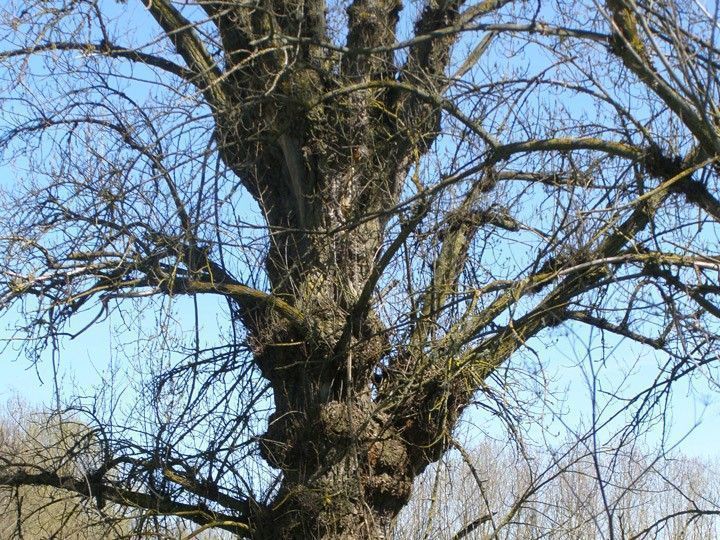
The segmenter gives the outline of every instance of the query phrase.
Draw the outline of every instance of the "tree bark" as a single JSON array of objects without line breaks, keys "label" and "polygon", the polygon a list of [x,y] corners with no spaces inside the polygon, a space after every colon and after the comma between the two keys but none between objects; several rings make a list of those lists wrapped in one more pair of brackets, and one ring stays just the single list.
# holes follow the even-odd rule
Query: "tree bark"
[{"label": "tree bark", "polygon": [[[257,538],[386,538],[394,518],[409,498],[414,477],[445,448],[448,425],[443,419],[419,428],[421,411],[414,409],[418,401],[398,392],[398,410],[406,409],[400,417],[378,407],[374,374],[390,352],[387,330],[370,306],[358,306],[359,299],[378,259],[388,212],[399,200],[400,182],[418,148],[402,138],[387,111],[403,106],[387,89],[361,90],[335,100],[325,109],[321,95],[339,87],[338,81],[326,79],[319,69],[303,66],[282,76],[277,87],[286,90],[285,98],[253,108],[242,105],[241,95],[229,113],[217,115],[224,158],[265,210],[271,235],[266,264],[273,294],[300,310],[308,323],[301,327],[271,311],[257,311],[249,321],[255,361],[273,388],[275,409],[260,442],[264,460],[284,473],[282,483],[271,507],[256,510],[253,524]],[[440,110],[428,108],[421,114],[428,126],[422,143],[426,148]],[[429,399],[441,398],[436,390]],[[252,135],[255,143],[245,144]]]}]

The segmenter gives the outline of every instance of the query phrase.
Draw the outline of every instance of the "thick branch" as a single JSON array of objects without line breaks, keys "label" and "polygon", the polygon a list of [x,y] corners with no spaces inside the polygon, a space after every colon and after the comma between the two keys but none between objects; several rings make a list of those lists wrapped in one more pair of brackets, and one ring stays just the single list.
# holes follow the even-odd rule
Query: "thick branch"
[{"label": "thick branch", "polygon": [[[348,9],[348,25],[347,52],[343,59],[343,71],[352,78],[358,80],[371,80],[394,72],[393,52],[392,48],[395,40],[395,30],[398,20],[398,15],[402,6],[400,0],[354,0]],[[382,52],[377,52],[370,54],[365,51],[376,48],[383,48]]]},{"label": "thick branch", "polygon": [[705,184],[697,180],[693,180],[688,178],[677,184],[674,188],[675,191],[684,195],[688,201],[698,206],[710,215],[716,222],[720,223],[720,201],[710,192]]},{"label": "thick branch", "polygon": [[637,160],[642,160],[647,153],[638,147],[624,143],[592,137],[538,139],[506,144],[495,148],[489,161],[493,163],[508,159],[515,154],[545,151],[568,151],[591,150],[600,151],[614,156]]},{"label": "thick branch", "polygon": [[221,73],[195,32],[193,24],[166,0],[143,0],[146,6],[152,15],[173,43],[177,52],[183,58],[194,75],[193,83],[201,89],[214,108],[218,108],[226,99],[220,82],[221,78]]},{"label": "thick branch", "polygon": [[449,219],[444,231],[440,250],[433,264],[433,273],[430,285],[421,298],[419,317],[410,340],[412,345],[421,347],[427,338],[428,333],[439,317],[443,306],[448,297],[456,288],[457,281],[464,264],[472,239],[479,227],[480,223],[477,219],[473,219],[473,207],[481,195],[493,188],[496,182],[494,174],[488,169],[486,176],[480,181],[476,182],[462,203]]},{"label": "thick branch", "polygon": [[249,537],[252,531],[249,522],[249,517],[245,515],[234,516],[214,511],[202,505],[194,505],[179,502],[158,494],[152,494],[133,491],[119,487],[110,483],[88,478],[79,479],[69,476],[63,476],[53,472],[30,473],[23,471],[0,471],[0,485],[11,487],[36,486],[45,486],[57,488],[72,492],[85,497],[95,497],[101,494],[104,499],[112,503],[144,509],[158,515],[170,515],[179,516],[201,525],[212,525],[229,531],[244,537]]},{"label": "thick branch", "polygon": [[629,329],[623,325],[616,325],[600,317],[593,316],[588,311],[570,311],[566,313],[568,320],[573,320],[578,321],[632,340],[638,343],[644,344],[661,351],[665,345],[664,335],[658,338],[653,338],[640,334]]},{"label": "thick branch", "polygon": [[[456,32],[436,36],[432,39],[415,42],[408,51],[408,58],[401,71],[400,82],[419,88],[423,93],[441,96],[447,85],[446,69],[450,60],[450,51],[458,36]],[[434,142],[439,133],[442,107],[430,103],[425,99],[419,97],[417,92],[400,92],[394,106],[398,113],[398,125],[411,127],[414,131],[413,137],[405,141],[407,155],[426,152]],[[461,21],[460,11],[464,0],[429,0],[415,26],[415,36],[421,36],[431,34],[443,28],[454,27]],[[483,0],[476,9],[476,17],[498,10],[511,0]]]},{"label": "thick branch", "polygon": [[[478,372],[472,376],[472,380],[483,380],[499,366],[528,339],[547,327],[556,325],[568,318],[567,309],[572,298],[578,294],[591,288],[606,275],[606,267],[594,265],[589,268],[573,271],[531,311],[517,321],[511,321],[506,330],[484,342],[464,355],[461,365],[478,362]],[[589,260],[613,257],[641,231],[647,227],[658,209],[670,194],[667,189],[657,193],[635,208],[634,212],[589,255]],[[507,295],[511,295],[516,299],[543,282],[556,279],[558,272],[546,272],[545,275],[537,274],[512,289],[480,314],[480,321],[487,323],[501,313],[508,304]],[[466,340],[483,328],[475,324],[471,335],[466,336]]]},{"label": "thick branch", "polygon": [[714,129],[706,123],[696,109],[670,86],[658,72],[653,65],[638,29],[638,24],[636,14],[629,0],[608,0],[606,4],[612,16],[612,24],[613,36],[611,40],[611,50],[620,58],[624,65],[661,98],[664,103],[668,106],[696,137],[708,154],[712,156],[720,153],[720,144]]},{"label": "thick branch", "polygon": [[44,52],[63,51],[78,51],[88,55],[99,55],[114,58],[121,58],[157,68],[177,76],[187,82],[197,84],[196,76],[194,72],[164,58],[107,42],[101,42],[97,44],[77,42],[50,42],[29,47],[0,52],[0,59],[30,55]]},{"label": "thick branch", "polygon": [[403,69],[403,77],[411,81],[424,80],[433,80],[443,76],[450,56],[450,49],[457,37],[457,32],[446,34],[435,33],[445,28],[458,28],[459,23],[466,24],[475,19],[498,10],[512,0],[484,0],[461,15],[459,11],[464,2],[463,0],[432,0],[427,4],[415,26],[415,32],[416,36],[432,35],[434,39],[425,40],[417,42],[410,47],[408,59]]}]

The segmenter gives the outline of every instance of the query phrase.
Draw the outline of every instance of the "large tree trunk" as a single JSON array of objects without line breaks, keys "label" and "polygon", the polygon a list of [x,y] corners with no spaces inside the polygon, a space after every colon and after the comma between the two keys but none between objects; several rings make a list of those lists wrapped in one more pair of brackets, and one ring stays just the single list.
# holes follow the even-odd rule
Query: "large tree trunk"
[{"label": "large tree trunk", "polygon": [[[258,515],[257,529],[259,538],[384,538],[393,518],[409,498],[413,475],[405,443],[377,408],[370,392],[373,373],[388,350],[385,330],[371,310],[356,321],[347,347],[338,348],[350,315],[369,275],[380,246],[382,222],[378,217],[361,223],[362,214],[351,215],[360,208],[382,210],[369,199],[372,182],[361,174],[362,164],[351,155],[345,164],[324,170],[303,162],[304,175],[313,176],[318,185],[312,199],[294,214],[289,208],[280,213],[268,258],[268,268],[275,294],[283,295],[307,317],[309,327],[301,328],[268,313],[255,326],[256,360],[266,378],[272,383],[276,407],[261,443],[262,454],[271,465],[282,470],[285,475],[274,506]],[[291,161],[294,150],[286,143],[280,145],[287,163]],[[293,166],[285,169],[284,181],[293,183]]]},{"label": "large tree trunk", "polygon": [[[273,508],[261,516],[258,526],[261,538],[384,538],[389,532],[392,520],[409,498],[412,480],[405,444],[395,435],[382,433],[381,423],[372,417],[374,406],[369,399],[354,399],[352,407],[345,402],[333,401],[315,404],[313,417],[298,412],[282,424],[285,431],[285,443],[278,442],[276,446],[293,445],[282,454],[284,475],[284,481]],[[265,452],[272,463],[279,456],[271,455],[267,445]],[[271,425],[270,434],[275,431]]]},{"label": "large tree trunk", "polygon": [[[282,299],[303,314],[302,325],[269,310],[243,316],[254,347],[255,361],[273,389],[275,408],[260,442],[262,456],[284,476],[272,506],[256,510],[254,527],[259,538],[382,538],[389,534],[391,522],[409,498],[413,479],[447,447],[449,428],[463,401],[453,390],[431,382],[443,378],[425,377],[426,384],[415,387],[406,383],[419,380],[414,371],[424,366],[409,350],[391,355],[388,332],[364,291],[382,249],[386,223],[397,203],[410,166],[426,152],[439,131],[440,107],[376,82],[399,76],[391,51],[377,55],[347,54],[339,61],[324,49],[309,46],[290,61],[281,55],[259,55],[243,62],[242,54],[226,56],[230,68],[237,61],[237,68],[222,84],[222,107],[215,109],[217,136],[223,161],[234,171],[264,211],[270,233],[266,266],[273,296]],[[357,48],[393,44],[398,2],[358,2],[350,12],[349,39]],[[440,39],[437,45],[422,45],[412,52],[407,73],[442,74],[450,43]],[[381,389],[374,378],[378,369],[393,364],[396,381],[385,380]],[[262,19],[245,20],[247,34],[265,35]],[[236,31],[222,28],[228,50],[246,48],[230,39]],[[278,19],[277,24],[292,24],[291,19]],[[455,17],[454,6],[444,8]]]},{"label": "large tree trunk", "polygon": [[[374,374],[390,351],[387,331],[369,305],[359,310],[357,304],[379,254],[388,210],[398,201],[400,180],[407,172],[410,145],[380,139],[378,131],[388,120],[369,105],[378,102],[380,92],[357,92],[340,105],[335,101],[332,109],[310,112],[298,106],[279,106],[269,117],[284,120],[267,127],[267,138],[250,147],[237,143],[239,126],[226,123],[235,115],[223,115],[224,155],[265,211],[271,233],[266,264],[273,292],[303,313],[305,324],[298,325],[271,312],[256,313],[249,323],[257,364],[273,388],[275,408],[261,442],[262,455],[270,465],[283,471],[283,481],[272,507],[257,510],[255,527],[259,538],[384,538],[389,534],[391,522],[409,498],[413,479],[446,446],[445,422],[437,422],[422,433],[416,433],[418,410],[399,416],[377,408]],[[284,84],[311,86],[315,94],[321,86],[314,72],[304,69]],[[407,395],[397,394],[397,407],[407,406]],[[262,125],[262,118],[256,117],[253,126]]]}]

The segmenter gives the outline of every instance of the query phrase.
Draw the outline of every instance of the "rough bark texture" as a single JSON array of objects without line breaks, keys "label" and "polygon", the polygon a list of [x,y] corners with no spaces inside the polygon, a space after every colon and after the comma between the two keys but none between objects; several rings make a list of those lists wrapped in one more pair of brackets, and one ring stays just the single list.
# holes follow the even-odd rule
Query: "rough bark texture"
[{"label": "rough bark texture", "polygon": [[[360,91],[308,110],[306,102],[317,102],[324,92],[337,88],[337,81],[327,82],[321,67],[306,66],[282,75],[277,87],[288,91],[259,108],[255,116],[244,120],[249,126],[263,125],[263,140],[250,149],[233,146],[232,140],[245,140],[257,132],[240,134],[241,125],[219,129],[229,160],[261,202],[273,233],[267,265],[274,292],[302,311],[309,322],[309,328],[300,328],[272,313],[258,313],[252,324],[257,363],[273,388],[276,407],[261,443],[264,459],[286,473],[276,506],[256,516],[259,538],[383,538],[393,517],[408,500],[414,476],[428,461],[414,455],[417,442],[407,440],[406,427],[393,425],[389,413],[378,410],[370,392],[374,371],[388,351],[385,330],[370,308],[353,321],[348,345],[338,349],[345,327],[379,253],[386,212],[398,201],[398,180],[405,174],[407,146],[387,135],[395,132],[384,109],[393,107],[385,91]],[[443,436],[442,429],[427,435],[430,440]],[[245,172],[250,161],[252,173]]]},{"label": "rough bark texture", "polygon": [[[392,519],[408,500],[414,477],[446,447],[449,428],[462,400],[438,386],[425,389],[423,400],[408,392],[401,393],[403,378],[398,376],[392,389],[386,384],[402,414],[380,409],[372,395],[374,372],[389,351],[385,329],[369,305],[350,318],[376,262],[388,213],[399,200],[401,184],[411,162],[427,150],[438,132],[440,108],[377,83],[401,73],[393,62],[393,53],[368,54],[364,48],[392,45],[399,6],[396,2],[358,0],[349,9],[349,52],[340,58],[313,43],[302,45],[289,61],[281,50],[247,60],[247,52],[233,49],[272,26],[288,36],[295,31],[288,4],[275,7],[275,18],[257,11],[241,27],[222,26],[228,66],[239,66],[222,86],[224,99],[215,111],[218,137],[223,157],[264,209],[272,237],[266,263],[273,293],[301,311],[308,324],[301,328],[271,312],[255,312],[249,318],[257,365],[272,385],[276,407],[261,443],[262,455],[271,465],[284,471],[284,480],[274,506],[256,513],[254,524],[259,538],[382,538],[389,532]],[[424,67],[442,75],[451,38],[437,44],[425,43],[412,55],[413,70],[405,76],[419,79]],[[423,32],[448,23],[456,11],[436,8],[421,26]],[[324,40],[319,23],[303,27],[314,33],[313,39]],[[350,85],[368,85],[345,92]]]}]

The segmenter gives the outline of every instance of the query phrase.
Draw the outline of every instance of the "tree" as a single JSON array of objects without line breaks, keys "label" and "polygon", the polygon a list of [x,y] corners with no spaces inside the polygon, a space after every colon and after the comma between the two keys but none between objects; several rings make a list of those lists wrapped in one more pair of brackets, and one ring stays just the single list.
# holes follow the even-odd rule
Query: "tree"
[{"label": "tree", "polygon": [[[712,369],[717,334],[717,219],[718,100],[716,17],[699,3],[634,1],[523,3],[501,0],[408,2],[368,0],[329,4],[319,1],[151,0],[139,5],[93,0],[20,0],[3,7],[4,157],[26,181],[4,193],[1,306],[18,315],[31,359],[109,318],[144,330],[136,350],[149,367],[130,405],[105,391],[106,401],[72,401],[103,435],[102,463],[82,484],[65,475],[0,473],[3,485],[48,484],[160,515],[168,515],[253,538],[385,538],[410,495],[414,479],[448,450],[459,416],[470,406],[505,407],[517,384],[531,384],[543,365],[523,360],[542,339],[562,339],[561,328],[594,327],[596,336],[616,335],[658,351],[655,379],[632,399],[631,427],[652,416],[675,380]],[[201,335],[202,296],[223,298],[227,328],[220,342]],[[196,331],[172,337],[173,311],[187,294],[194,304]],[[154,306],[160,314],[154,321],[145,309]]]}]

